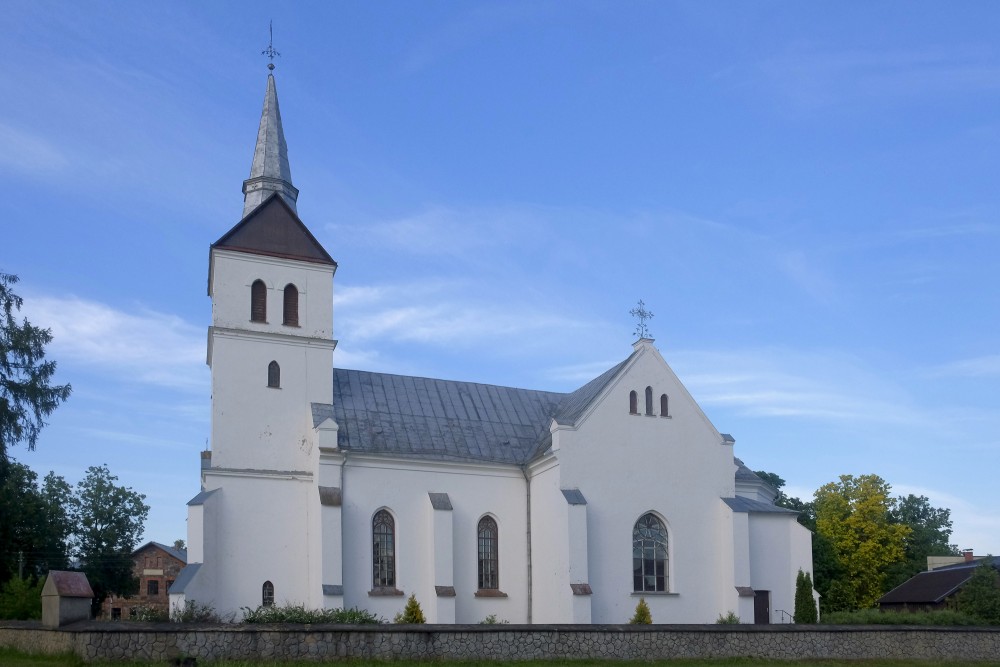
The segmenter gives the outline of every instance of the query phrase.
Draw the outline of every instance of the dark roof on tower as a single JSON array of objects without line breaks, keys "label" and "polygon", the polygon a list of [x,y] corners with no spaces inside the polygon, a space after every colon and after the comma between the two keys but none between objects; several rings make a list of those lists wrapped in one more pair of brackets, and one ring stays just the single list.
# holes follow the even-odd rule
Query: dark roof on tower
[{"label": "dark roof on tower", "polygon": [[214,249],[224,249],[250,253],[305,261],[336,266],[336,263],[299,218],[295,212],[282,197],[275,193],[252,211],[210,247]]}]

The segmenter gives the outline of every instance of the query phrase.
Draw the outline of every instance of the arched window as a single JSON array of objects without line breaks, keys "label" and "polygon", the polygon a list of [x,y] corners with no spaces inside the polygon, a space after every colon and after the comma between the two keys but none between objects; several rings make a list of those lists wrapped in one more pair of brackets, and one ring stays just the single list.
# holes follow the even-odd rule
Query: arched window
[{"label": "arched window", "polygon": [[288,284],[284,289],[283,312],[283,324],[290,326],[299,326],[298,309],[298,291],[294,284]]},{"label": "arched window", "polygon": [[651,387],[647,387],[645,391],[645,415],[653,415],[653,392]]},{"label": "arched window", "polygon": [[478,589],[498,589],[498,531],[495,519],[485,515],[478,523]]},{"label": "arched window", "polygon": [[262,587],[262,605],[265,607],[273,606],[274,602],[274,587],[271,581],[265,581]]},{"label": "arched window", "polygon": [[629,399],[629,410],[630,414],[638,414],[637,399],[637,392],[633,390],[630,392]]},{"label": "arched window", "polygon": [[267,386],[270,388],[280,388],[280,367],[276,361],[271,361],[268,366]]},{"label": "arched window", "polygon": [[373,519],[373,588],[395,588],[395,583],[394,521],[390,513],[384,509],[377,512]]},{"label": "arched window", "polygon": [[267,290],[264,282],[258,279],[253,282],[251,288],[251,321],[256,322],[266,322],[266,302]]},{"label": "arched window", "polygon": [[669,412],[668,397],[666,394],[662,394],[660,398],[660,417],[669,417]]},{"label": "arched window", "polygon": [[637,592],[664,592],[668,590],[668,537],[666,529],[662,521],[652,513],[646,513],[636,523],[633,530],[633,590]]}]

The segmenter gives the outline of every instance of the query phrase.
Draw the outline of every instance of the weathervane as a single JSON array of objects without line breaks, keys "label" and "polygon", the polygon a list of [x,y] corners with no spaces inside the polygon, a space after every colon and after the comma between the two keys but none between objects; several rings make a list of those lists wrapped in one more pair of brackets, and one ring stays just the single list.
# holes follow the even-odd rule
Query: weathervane
[{"label": "weathervane", "polygon": [[646,322],[654,317],[653,313],[645,309],[644,301],[640,299],[636,308],[630,309],[629,314],[637,318],[638,322],[635,330],[635,334],[638,339],[649,338],[649,331]]},{"label": "weathervane", "polygon": [[269,44],[267,48],[261,52],[261,54],[267,56],[271,62],[268,63],[268,69],[272,71],[275,67],[273,61],[276,56],[280,56],[280,53],[273,48],[273,22],[269,20]]}]

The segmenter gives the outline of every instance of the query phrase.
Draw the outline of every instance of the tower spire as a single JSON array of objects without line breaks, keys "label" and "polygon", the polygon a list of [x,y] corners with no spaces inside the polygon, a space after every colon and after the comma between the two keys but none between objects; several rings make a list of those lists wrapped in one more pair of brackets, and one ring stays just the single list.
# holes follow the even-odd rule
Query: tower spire
[{"label": "tower spire", "polygon": [[[295,211],[298,191],[292,184],[286,144],[283,132],[273,72],[269,71],[263,107],[250,176],[243,184],[243,190],[245,197],[243,215],[245,217],[273,193],[278,192],[290,207]],[[273,43],[269,43],[268,48],[261,53],[271,59],[268,70],[274,70],[273,59],[279,53],[273,49]]]}]

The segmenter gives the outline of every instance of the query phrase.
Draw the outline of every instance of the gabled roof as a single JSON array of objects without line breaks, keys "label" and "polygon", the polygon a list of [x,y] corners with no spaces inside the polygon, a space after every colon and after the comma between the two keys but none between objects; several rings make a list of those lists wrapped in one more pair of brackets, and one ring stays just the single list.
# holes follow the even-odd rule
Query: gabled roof
[{"label": "gabled roof", "polygon": [[475,383],[395,375],[353,370],[333,369],[333,413],[338,426],[338,447],[345,450],[402,455],[409,458],[523,464],[533,459],[549,439],[549,424],[566,394],[513,388]]},{"label": "gabled roof", "polygon": [[212,245],[211,249],[224,249],[261,255],[293,259],[335,266],[335,262],[298,217],[295,212],[282,197],[275,193],[270,196]]},{"label": "gabled roof", "polygon": [[[958,591],[972,576],[984,559],[969,561],[939,568],[929,571],[920,572],[887,593],[878,600],[878,604],[938,604]],[[1000,557],[994,557],[991,565],[1000,571]]]},{"label": "gabled roof", "polygon": [[591,404],[601,393],[623,370],[639,354],[636,349],[629,357],[565,397],[554,417],[559,424],[571,426],[575,425],[577,421]]},{"label": "gabled roof", "polygon": [[154,546],[162,550],[171,556],[187,564],[187,553],[186,549],[180,549],[157,542],[151,541],[143,545],[133,551],[133,555],[137,554],[150,546]]}]

